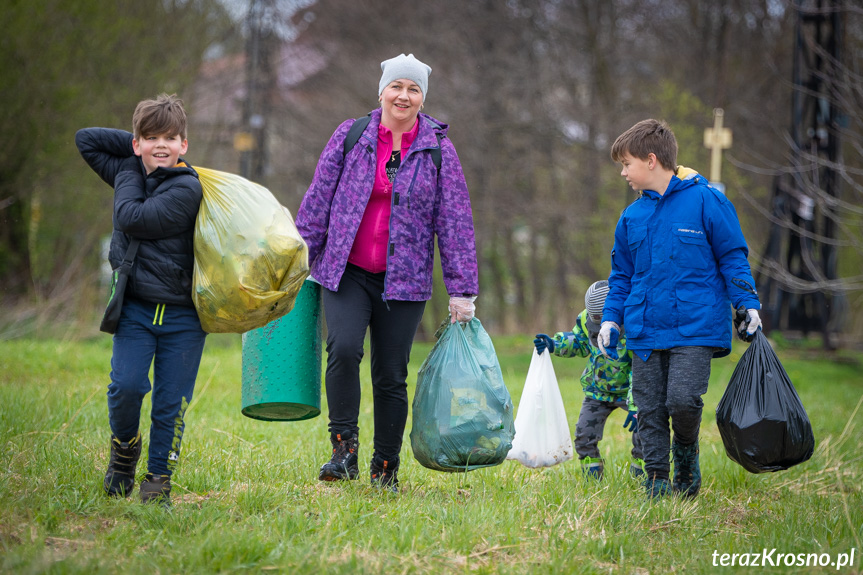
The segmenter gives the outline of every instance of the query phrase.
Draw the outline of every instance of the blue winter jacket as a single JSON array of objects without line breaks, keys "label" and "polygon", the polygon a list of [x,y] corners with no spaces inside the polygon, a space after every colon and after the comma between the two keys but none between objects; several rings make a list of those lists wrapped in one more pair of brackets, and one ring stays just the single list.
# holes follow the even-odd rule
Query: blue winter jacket
[{"label": "blue winter jacket", "polygon": [[704,176],[697,175],[684,181],[674,175],[664,195],[649,190],[624,210],[616,226],[608,293],[603,312],[603,321],[612,321],[625,326],[629,349],[646,360],[651,350],[690,346],[704,346],[720,348],[713,357],[721,357],[730,353],[732,330],[732,306],[761,309],[747,259],[748,250],[735,209],[727,197],[710,186]]}]

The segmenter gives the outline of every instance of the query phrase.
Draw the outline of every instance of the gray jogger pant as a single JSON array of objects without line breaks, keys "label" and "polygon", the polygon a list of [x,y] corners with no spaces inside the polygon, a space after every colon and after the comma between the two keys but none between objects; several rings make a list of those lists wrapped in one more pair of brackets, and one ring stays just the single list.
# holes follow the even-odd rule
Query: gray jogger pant
[{"label": "gray jogger pant", "polygon": [[638,428],[642,442],[646,475],[651,478],[668,479],[670,468],[669,456],[672,429],[676,443],[689,446],[698,440],[703,405],[702,396],[707,390],[714,347],[691,346],[666,350],[653,350],[647,361],[643,361],[637,354],[633,354],[633,399],[638,408]]},{"label": "gray jogger pant", "polygon": [[[580,459],[587,457],[600,458],[598,443],[602,440],[605,426],[608,417],[616,409],[621,409],[628,412],[628,406],[626,398],[622,397],[613,402],[600,401],[590,397],[585,397],[581,409],[576,427],[576,434],[574,447]],[[632,434],[632,448],[631,452],[633,459],[643,459],[641,441],[638,432]]]}]

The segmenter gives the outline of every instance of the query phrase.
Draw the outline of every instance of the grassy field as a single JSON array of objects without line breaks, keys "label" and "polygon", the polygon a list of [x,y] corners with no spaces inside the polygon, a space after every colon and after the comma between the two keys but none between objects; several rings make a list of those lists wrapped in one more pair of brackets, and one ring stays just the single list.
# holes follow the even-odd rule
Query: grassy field
[{"label": "grassy field", "polygon": [[[812,419],[817,446],[812,460],[782,473],[751,475],[726,457],[713,413],[743,348],[726,358],[714,361],[701,434],[702,493],[693,501],[670,499],[650,504],[627,473],[629,436],[622,428],[624,412],[611,415],[601,447],[608,464],[603,484],[583,480],[577,460],[535,471],[514,462],[465,474],[444,474],[424,469],[412,458],[407,428],[400,472],[401,494],[380,493],[367,485],[372,419],[367,363],[361,416],[360,481],[336,485],[317,482],[317,470],[329,453],[325,415],[301,422],[261,422],[241,415],[241,350],[239,336],[210,336],[188,415],[180,467],[174,477],[174,507],[169,511],[138,503],[136,490],[130,500],[107,499],[100,490],[109,448],[105,392],[112,344],[108,335],[84,342],[12,340],[0,343],[0,568],[7,573],[636,573],[759,571],[759,567],[721,567],[723,554],[756,553],[768,572],[861,572],[863,561],[863,379],[860,354],[824,355],[817,351],[783,348],[778,352]],[[531,337],[494,339],[507,384],[517,406],[532,352]],[[554,362],[571,426],[573,430],[582,396],[578,379],[584,360],[554,358]],[[411,398],[415,373],[431,345],[415,344],[411,373]],[[786,567],[780,554],[807,554],[810,567]],[[848,562],[853,551],[854,565],[811,567],[811,560]],[[141,429],[148,429],[149,411],[145,408]]]}]

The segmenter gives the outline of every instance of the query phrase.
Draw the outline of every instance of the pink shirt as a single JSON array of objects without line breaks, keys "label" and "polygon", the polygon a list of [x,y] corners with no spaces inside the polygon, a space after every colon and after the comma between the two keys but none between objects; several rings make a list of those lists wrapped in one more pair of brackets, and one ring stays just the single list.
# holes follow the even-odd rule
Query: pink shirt
[{"label": "pink shirt", "polygon": [[[370,272],[377,273],[386,271],[387,253],[392,197],[392,185],[386,176],[386,165],[391,157],[393,146],[392,132],[380,123],[378,130],[378,142],[376,154],[377,167],[374,185],[347,261]],[[401,147],[401,157],[403,161],[418,132],[419,124],[417,120],[411,130],[402,134]]]}]

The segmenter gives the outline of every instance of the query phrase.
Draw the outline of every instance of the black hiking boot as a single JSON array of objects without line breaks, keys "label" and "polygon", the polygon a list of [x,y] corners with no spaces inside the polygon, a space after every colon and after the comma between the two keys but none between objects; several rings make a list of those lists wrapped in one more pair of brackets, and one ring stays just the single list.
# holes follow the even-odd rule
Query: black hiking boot
[{"label": "black hiking boot", "polygon": [[155,475],[148,472],[142,481],[139,490],[142,503],[147,504],[159,504],[165,507],[171,507],[170,493],[171,489],[170,475]]},{"label": "black hiking boot", "polygon": [[121,441],[112,434],[110,444],[110,458],[103,484],[103,488],[108,495],[114,497],[119,496],[128,497],[134,488],[136,467],[141,453],[140,433],[128,441]]},{"label": "black hiking boot", "polygon": [[648,499],[655,501],[671,494],[671,488],[668,479],[654,477],[648,477],[643,480],[642,484],[645,489]]},{"label": "black hiking boot", "polygon": [[332,458],[320,468],[319,480],[326,481],[352,480],[358,477],[358,438],[356,433],[345,432],[343,433],[331,433],[331,442],[333,446]]},{"label": "black hiking boot", "polygon": [[690,498],[696,496],[701,486],[701,477],[699,461],[699,445],[697,441],[693,444],[688,446],[684,446],[672,441],[672,449],[674,468],[672,486],[673,492],[679,495]]},{"label": "black hiking boot", "polygon": [[373,487],[398,493],[398,480],[397,473],[400,459],[396,457],[385,461],[375,454],[371,460],[370,469],[370,480]]}]

